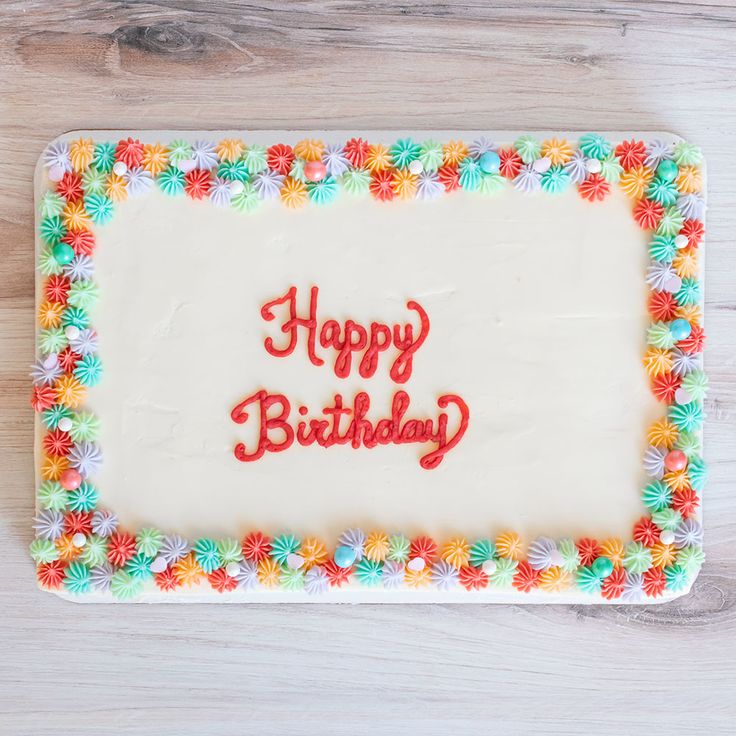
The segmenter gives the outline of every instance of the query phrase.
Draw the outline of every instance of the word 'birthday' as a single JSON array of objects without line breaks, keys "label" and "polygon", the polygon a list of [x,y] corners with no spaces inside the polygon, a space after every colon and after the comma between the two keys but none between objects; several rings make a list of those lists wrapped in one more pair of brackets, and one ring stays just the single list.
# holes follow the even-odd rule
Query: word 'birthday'
[{"label": "word 'birthday'", "polygon": [[[251,420],[253,443],[238,442],[234,449],[235,458],[244,463],[256,461],[268,453],[280,453],[293,445],[330,447],[336,445],[370,449],[382,445],[422,444],[431,448],[418,458],[420,466],[428,470],[438,467],[447,453],[459,443],[467,430],[470,413],[467,403],[455,393],[444,393],[436,399],[437,412],[434,417],[409,416],[411,400],[406,390],[396,390],[389,406],[378,419],[370,417],[371,397],[366,391],[358,391],[350,404],[345,402],[341,393],[335,393],[333,402],[311,417],[308,406],[298,405],[297,411],[292,411],[292,403],[285,394],[259,389],[242,400],[231,410],[231,420],[242,426]],[[405,384],[412,375],[414,356],[427,338],[430,327],[429,315],[417,301],[409,300],[405,306],[415,315],[418,325],[411,321],[391,324],[372,320],[367,326],[353,320],[319,319],[318,314],[319,287],[311,287],[308,310],[300,314],[297,304],[297,288],[292,286],[282,295],[263,304],[259,313],[267,323],[280,318],[280,330],[286,337],[277,345],[273,337],[266,337],[263,344],[267,354],[281,359],[293,354],[301,338],[308,360],[317,367],[325,364],[324,351],[332,351],[334,355],[333,371],[338,378],[347,378],[355,367],[362,378],[371,378],[377,373],[380,354],[393,350],[395,354],[388,370],[389,379],[397,384]]]},{"label": "word 'birthday'", "polygon": [[403,384],[411,377],[414,355],[426,340],[430,327],[428,315],[421,305],[412,300],[407,302],[407,309],[418,313],[419,325],[417,331],[411,322],[390,325],[375,321],[366,326],[347,318],[342,324],[334,319],[318,320],[317,312],[319,292],[318,286],[311,287],[308,314],[299,316],[297,306],[297,288],[292,286],[285,294],[264,304],[261,309],[261,317],[268,322],[277,319],[277,312],[281,312],[282,323],[280,329],[288,338],[284,345],[277,347],[272,337],[265,338],[264,345],[267,352],[275,357],[286,357],[293,353],[299,341],[300,329],[304,331],[308,358],[314,366],[323,366],[325,361],[317,354],[317,346],[325,350],[335,350],[334,373],[341,378],[349,376],[353,366],[353,355],[361,355],[358,365],[358,374],[364,378],[371,378],[377,371],[379,355],[392,347],[399,351],[390,368],[389,374],[394,383]]}]

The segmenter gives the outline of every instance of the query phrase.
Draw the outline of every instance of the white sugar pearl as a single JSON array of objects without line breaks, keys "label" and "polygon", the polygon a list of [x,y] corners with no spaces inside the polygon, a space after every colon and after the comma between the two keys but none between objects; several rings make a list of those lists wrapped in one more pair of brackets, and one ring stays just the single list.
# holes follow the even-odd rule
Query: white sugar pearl
[{"label": "white sugar pearl", "polygon": [[548,157],[542,157],[534,161],[532,166],[534,170],[539,173],[543,173],[549,170],[551,166],[551,159]]},{"label": "white sugar pearl", "polygon": [[178,167],[182,172],[187,173],[193,170],[196,166],[196,162],[192,159],[185,159],[178,163]]},{"label": "white sugar pearl", "polygon": [[602,167],[600,160],[593,158],[587,159],[585,165],[588,172],[593,173],[598,173],[601,171]]},{"label": "white sugar pearl", "polygon": [[238,562],[231,562],[227,564],[225,569],[228,576],[232,577],[236,577],[240,572],[240,566]]},{"label": "white sugar pearl", "polygon": [[58,423],[58,427],[61,431],[66,432],[70,431],[72,427],[72,420],[68,417],[62,417]]},{"label": "white sugar pearl", "polygon": [[76,326],[70,325],[65,328],[64,332],[66,337],[70,340],[74,340],[78,338],[80,334],[80,330]]},{"label": "white sugar pearl", "polygon": [[232,180],[229,185],[230,192],[235,195],[242,193],[244,189],[244,182],[237,180]]},{"label": "white sugar pearl", "polygon": [[43,363],[43,367],[50,369],[55,367],[58,363],[58,355],[55,353],[50,353],[46,358]]},{"label": "white sugar pearl", "polygon": [[682,285],[682,281],[681,278],[674,274],[664,285],[664,289],[671,293],[678,292]]},{"label": "white sugar pearl", "polygon": [[675,237],[675,244],[678,249],[682,249],[688,246],[689,241],[687,235],[680,234]]},{"label": "white sugar pearl", "polygon": [[128,171],[126,164],[122,161],[117,161],[113,166],[113,171],[117,176],[122,176]]},{"label": "white sugar pearl", "polygon": [[151,562],[150,567],[151,572],[156,573],[160,573],[167,569],[167,563],[164,557],[159,555]]},{"label": "white sugar pearl", "polygon": [[496,571],[497,567],[497,563],[492,559],[488,559],[483,562],[482,567],[482,571],[488,575],[492,574]]},{"label": "white sugar pearl", "polygon": [[77,533],[72,536],[72,544],[76,547],[80,548],[85,546],[87,540],[84,534],[80,532]]},{"label": "white sugar pearl", "polygon": [[61,166],[55,165],[48,168],[48,177],[50,181],[54,182],[58,182],[63,178],[64,174],[64,170]]},{"label": "white sugar pearl", "polygon": [[678,388],[675,393],[675,400],[677,404],[687,404],[692,401],[692,397],[686,390],[682,388]]},{"label": "white sugar pearl", "polygon": [[415,160],[411,161],[408,168],[410,173],[414,175],[417,175],[423,172],[424,168],[422,162],[416,158]]},{"label": "white sugar pearl", "polygon": [[549,559],[551,566],[558,567],[562,565],[564,561],[562,554],[559,549],[555,549],[551,551],[549,555]]},{"label": "white sugar pearl", "polygon": [[419,572],[425,568],[426,564],[424,559],[420,557],[415,557],[408,562],[407,568],[412,571]]},{"label": "white sugar pearl", "polygon": [[675,538],[674,532],[670,530],[663,530],[660,535],[660,541],[664,544],[669,545],[673,543]]},{"label": "white sugar pearl", "polygon": [[287,556],[287,566],[291,569],[300,569],[304,564],[304,559],[300,554],[292,553]]}]

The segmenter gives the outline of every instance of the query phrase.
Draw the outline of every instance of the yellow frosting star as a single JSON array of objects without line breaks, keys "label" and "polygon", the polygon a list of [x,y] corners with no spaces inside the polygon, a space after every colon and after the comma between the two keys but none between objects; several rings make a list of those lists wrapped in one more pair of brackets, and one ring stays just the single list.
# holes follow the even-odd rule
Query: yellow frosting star
[{"label": "yellow frosting star", "polygon": [[372,532],[367,537],[364,549],[365,556],[370,560],[380,562],[385,560],[389,547],[389,536],[383,532]]},{"label": "yellow frosting star", "polygon": [[682,166],[675,181],[678,191],[683,194],[694,193],[700,192],[702,188],[702,175],[699,167],[695,166]]},{"label": "yellow frosting star", "polygon": [[174,564],[173,569],[173,574],[180,585],[188,587],[196,584],[203,577],[204,572],[197,561],[193,552],[190,552]]},{"label": "yellow frosting star", "polygon": [[676,274],[681,278],[695,278],[699,273],[699,262],[697,249],[687,248],[679,251],[674,258],[672,264]]},{"label": "yellow frosting star", "polygon": [[167,148],[159,143],[145,144],[143,148],[142,166],[146,170],[154,177],[161,173],[168,165],[169,156]]},{"label": "yellow frosting star", "polygon": [[76,558],[81,553],[81,548],[76,546],[73,542],[73,535],[69,534],[63,534],[55,540],[55,545],[61,560],[68,562]]},{"label": "yellow frosting star", "polygon": [[518,534],[511,532],[507,532],[499,535],[496,540],[496,548],[499,555],[506,558],[514,560],[519,560],[523,549],[522,541]]},{"label": "yellow frosting star", "polygon": [[677,551],[674,545],[663,544],[662,542],[658,542],[651,547],[651,552],[652,564],[656,567],[662,568],[674,563],[677,555]]},{"label": "yellow frosting star", "polygon": [[415,589],[428,586],[431,581],[431,570],[429,566],[425,566],[422,570],[413,570],[407,569],[405,573],[405,585],[410,588]]},{"label": "yellow frosting star", "polygon": [[683,470],[670,471],[665,474],[663,479],[670,489],[675,492],[684,490],[690,488],[690,481],[687,469],[681,469]]},{"label": "yellow frosting star", "polygon": [[45,301],[39,306],[38,317],[39,324],[45,329],[58,327],[61,322],[61,318],[64,311],[64,304],[57,302],[53,302]]},{"label": "yellow frosting star", "polygon": [[539,575],[539,588],[548,592],[559,592],[570,588],[572,584],[572,575],[560,567],[551,567]]},{"label": "yellow frosting star", "polygon": [[298,157],[303,159],[306,161],[318,161],[321,159],[324,149],[324,144],[321,140],[315,139],[303,139],[296,143],[294,147],[294,154]]},{"label": "yellow frosting star", "polygon": [[541,151],[542,156],[550,159],[552,165],[562,165],[568,162],[573,157],[573,150],[566,139],[561,139],[554,138],[543,141]]},{"label": "yellow frosting star", "polygon": [[86,388],[72,375],[65,374],[58,379],[55,385],[55,391],[57,403],[63,404],[69,408],[74,409],[79,407],[84,401],[86,394]]},{"label": "yellow frosting star", "polygon": [[651,347],[645,353],[643,360],[644,365],[647,372],[650,377],[656,377],[671,370],[672,364],[672,358],[670,352],[665,349]]},{"label": "yellow frosting star", "polygon": [[601,544],[601,555],[609,559],[613,563],[615,567],[619,567],[622,565],[624,556],[624,545],[621,539],[617,538],[611,538],[604,540]]},{"label": "yellow frosting star", "polygon": [[655,173],[650,169],[641,165],[621,174],[620,185],[625,194],[630,198],[634,199],[638,199],[642,198]]},{"label": "yellow frosting star", "polygon": [[443,151],[444,163],[448,165],[456,165],[468,156],[469,152],[468,146],[461,140],[452,140],[443,146]]},{"label": "yellow frosting star", "polygon": [[690,305],[683,305],[676,308],[675,313],[676,318],[681,318],[686,320],[694,326],[700,324],[702,320],[702,310],[699,305],[695,304]]},{"label": "yellow frosting star", "polygon": [[325,544],[320,539],[313,537],[303,539],[299,552],[304,560],[304,569],[307,570],[317,565],[322,565],[327,559],[327,552]]},{"label": "yellow frosting star", "polygon": [[305,184],[296,179],[287,176],[284,180],[280,193],[281,200],[288,208],[297,208],[305,205],[307,201],[307,188]]},{"label": "yellow frosting star", "polygon": [[647,434],[647,439],[649,444],[657,446],[664,447],[669,450],[673,448],[679,434],[677,427],[666,419],[660,419],[652,424]]},{"label": "yellow frosting star", "polygon": [[395,194],[401,199],[410,199],[415,196],[417,186],[418,176],[413,174],[406,169],[399,169],[394,174],[393,180]]},{"label": "yellow frosting star", "polygon": [[121,202],[127,199],[127,185],[123,177],[111,172],[107,179],[106,190],[107,196],[114,202]]},{"label": "yellow frosting star", "polygon": [[281,569],[278,563],[271,557],[266,557],[258,564],[257,573],[258,579],[264,587],[270,588],[274,588],[278,586],[281,573]]},{"label": "yellow frosting star", "polygon": [[466,539],[458,537],[449,540],[443,547],[440,554],[441,558],[458,569],[468,564],[470,552],[470,548]]},{"label": "yellow frosting star", "polygon": [[224,161],[235,161],[240,157],[245,149],[245,145],[242,139],[222,139],[217,145],[215,150],[220,159]]},{"label": "yellow frosting star", "polygon": [[391,155],[389,149],[385,146],[381,144],[371,144],[369,146],[365,161],[365,166],[371,173],[388,169],[391,165]]},{"label": "yellow frosting star", "polygon": [[58,481],[62,474],[69,466],[68,459],[64,456],[47,456],[42,464],[41,473],[43,480],[49,480]]},{"label": "yellow frosting star", "polygon": [[94,157],[94,143],[92,139],[79,138],[71,143],[69,149],[69,155],[72,166],[76,172],[82,172],[89,167]]},{"label": "yellow frosting star", "polygon": [[75,202],[67,202],[62,213],[62,219],[67,229],[72,230],[88,229],[90,225],[90,219],[86,211],[82,199]]}]

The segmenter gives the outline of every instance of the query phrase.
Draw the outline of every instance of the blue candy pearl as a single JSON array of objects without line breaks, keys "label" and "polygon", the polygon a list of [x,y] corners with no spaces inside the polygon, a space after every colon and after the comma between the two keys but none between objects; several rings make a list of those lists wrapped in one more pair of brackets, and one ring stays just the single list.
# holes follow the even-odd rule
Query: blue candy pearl
[{"label": "blue candy pearl", "polygon": [[341,568],[348,568],[355,562],[356,554],[352,548],[345,546],[338,546],[335,551],[334,559],[337,566]]},{"label": "blue candy pearl", "polygon": [[498,173],[500,166],[500,156],[494,151],[487,151],[480,156],[479,160],[479,164],[482,171],[489,174]]},{"label": "blue candy pearl", "polygon": [[690,324],[686,319],[677,318],[670,325],[670,330],[673,337],[676,341],[680,341],[689,337],[692,329]]}]

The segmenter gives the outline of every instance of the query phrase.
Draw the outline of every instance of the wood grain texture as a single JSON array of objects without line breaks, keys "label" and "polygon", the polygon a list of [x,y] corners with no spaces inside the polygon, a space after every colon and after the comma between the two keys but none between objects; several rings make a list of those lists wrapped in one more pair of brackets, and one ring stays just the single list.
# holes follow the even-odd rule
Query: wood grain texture
[{"label": "wood grain texture", "polygon": [[[736,639],[736,421],[736,252],[734,248],[736,185],[736,10],[730,2],[525,3],[518,0],[468,4],[449,2],[260,2],[7,0],[0,5],[0,453],[0,532],[2,539],[0,734],[241,734],[452,733],[733,734]],[[308,128],[668,129],[702,144],[709,164],[709,223],[706,290],[707,366],[712,381],[705,451],[712,471],[705,501],[707,563],[691,594],[671,604],[651,607],[377,606],[136,606],[76,606],[37,592],[27,552],[32,508],[32,426],[26,373],[33,354],[33,296],[32,169],[44,143],[66,129],[93,128]]]}]

